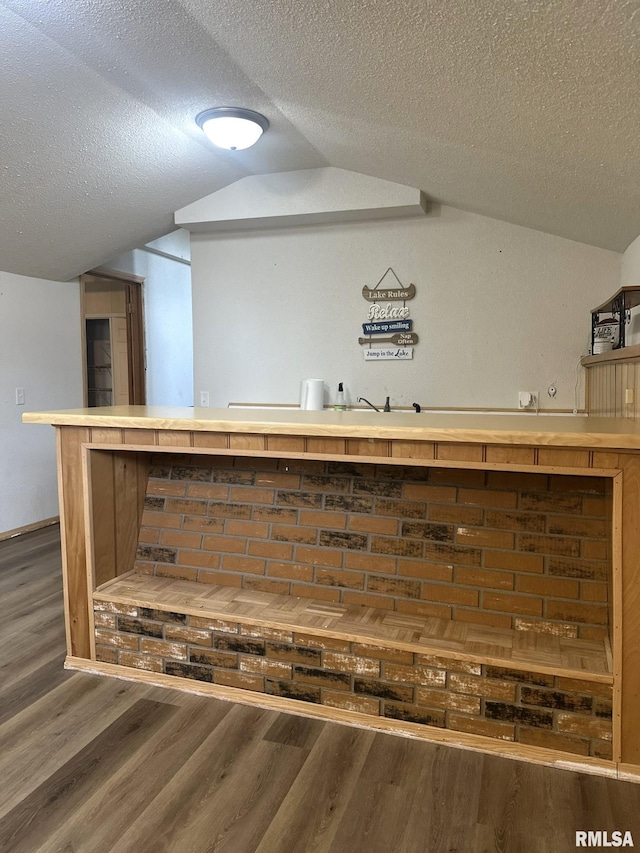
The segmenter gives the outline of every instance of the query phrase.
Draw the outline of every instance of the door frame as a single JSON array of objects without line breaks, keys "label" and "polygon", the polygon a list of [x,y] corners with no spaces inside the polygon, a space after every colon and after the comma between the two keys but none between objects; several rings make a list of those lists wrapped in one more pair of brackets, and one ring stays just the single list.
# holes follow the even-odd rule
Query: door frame
[{"label": "door frame", "polygon": [[82,360],[83,372],[83,395],[84,407],[88,405],[87,380],[86,326],[85,293],[86,275],[115,281],[125,286],[127,309],[127,337],[129,361],[129,399],[131,405],[144,405],[146,401],[146,372],[144,338],[143,292],[144,277],[142,277],[103,267],[99,267],[89,270],[80,276]]}]

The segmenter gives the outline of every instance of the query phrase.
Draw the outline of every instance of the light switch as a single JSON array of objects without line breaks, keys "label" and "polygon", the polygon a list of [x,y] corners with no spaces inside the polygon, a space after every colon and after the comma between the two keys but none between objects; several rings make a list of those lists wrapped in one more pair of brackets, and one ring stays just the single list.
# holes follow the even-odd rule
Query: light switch
[{"label": "light switch", "polygon": [[25,405],[25,397],[24,388],[16,387],[15,392],[15,399],[16,405]]}]

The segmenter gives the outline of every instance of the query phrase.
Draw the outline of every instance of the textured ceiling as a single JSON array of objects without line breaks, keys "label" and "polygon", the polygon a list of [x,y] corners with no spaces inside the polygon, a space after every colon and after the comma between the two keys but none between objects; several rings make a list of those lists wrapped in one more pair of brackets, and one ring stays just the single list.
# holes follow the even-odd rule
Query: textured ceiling
[{"label": "textured ceiling", "polygon": [[[433,200],[620,252],[640,233],[640,0],[214,0],[0,0],[0,270],[64,280],[172,229],[172,212],[246,175],[332,165],[420,188]],[[193,121],[198,111],[220,104],[245,105],[266,114],[272,126],[256,147],[244,152],[216,152]]]}]

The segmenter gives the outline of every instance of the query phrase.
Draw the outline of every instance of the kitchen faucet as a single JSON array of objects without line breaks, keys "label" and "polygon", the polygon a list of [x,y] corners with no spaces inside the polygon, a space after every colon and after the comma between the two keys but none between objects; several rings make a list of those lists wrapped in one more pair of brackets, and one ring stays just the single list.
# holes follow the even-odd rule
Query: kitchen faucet
[{"label": "kitchen faucet", "polygon": [[[374,410],[379,413],[381,410],[371,403],[370,401],[363,397],[359,397],[357,402],[364,402]],[[386,412],[390,412],[391,410],[390,403],[390,399],[387,395],[382,411]]]}]

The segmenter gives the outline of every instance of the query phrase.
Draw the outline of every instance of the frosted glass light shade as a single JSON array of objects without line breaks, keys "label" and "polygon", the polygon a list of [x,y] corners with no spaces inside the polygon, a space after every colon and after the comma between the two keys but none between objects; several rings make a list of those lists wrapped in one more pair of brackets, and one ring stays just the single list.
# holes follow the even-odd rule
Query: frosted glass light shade
[{"label": "frosted glass light shade", "polygon": [[260,114],[251,110],[241,108],[219,107],[202,112],[196,117],[196,121],[210,141],[218,147],[228,150],[243,150],[255,144],[263,133],[269,126],[268,120]]}]

